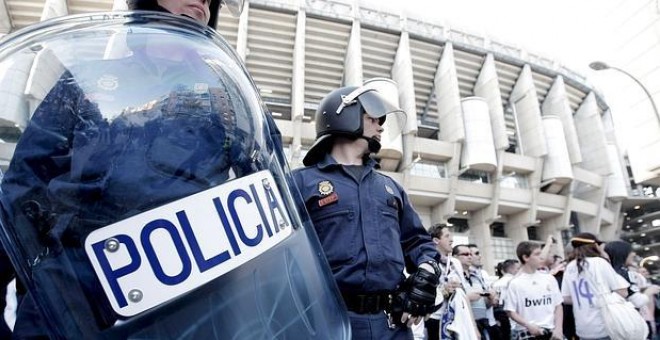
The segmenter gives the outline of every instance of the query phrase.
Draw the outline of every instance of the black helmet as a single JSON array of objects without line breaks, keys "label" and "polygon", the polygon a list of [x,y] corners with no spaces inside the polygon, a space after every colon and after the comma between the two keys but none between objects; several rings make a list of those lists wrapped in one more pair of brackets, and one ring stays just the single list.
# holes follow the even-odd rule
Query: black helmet
[{"label": "black helmet", "polygon": [[363,121],[362,114],[365,113],[374,118],[379,118],[379,124],[383,125],[387,114],[396,112],[403,113],[401,109],[394,106],[379,93],[376,89],[365,86],[360,87],[350,86],[340,88],[331,92],[322,99],[315,114],[316,130],[316,141],[305,156],[302,163],[307,166],[315,164],[320,161],[332,146],[334,136],[342,136],[355,139],[360,138],[368,139],[370,146],[370,151],[377,152],[380,147],[380,142],[363,136]]},{"label": "black helmet", "polygon": [[[234,16],[239,16],[243,10],[244,0],[210,0],[210,15],[208,24],[210,27],[215,28],[217,23],[217,18],[218,12],[222,4],[226,5],[228,9],[232,14]],[[148,10],[166,12],[170,12],[158,4],[157,0],[127,0],[128,9],[133,10]]]}]

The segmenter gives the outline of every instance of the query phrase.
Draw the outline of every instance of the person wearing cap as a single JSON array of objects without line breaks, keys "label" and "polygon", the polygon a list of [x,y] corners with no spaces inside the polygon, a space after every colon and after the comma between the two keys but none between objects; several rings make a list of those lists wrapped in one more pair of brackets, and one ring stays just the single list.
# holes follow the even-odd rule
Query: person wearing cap
[{"label": "person wearing cap", "polygon": [[[40,275],[69,279],[69,270],[58,263],[59,258],[74,259],[67,265],[74,267],[77,276],[69,281],[82,283],[82,290],[87,299],[95,301],[95,307],[80,301],[79,309],[89,308],[89,317],[102,329],[112,326],[117,319],[86,258],[83,247],[84,237],[93,231],[120,220],[223,183],[254,170],[248,151],[254,143],[254,138],[245,135],[232,115],[238,102],[232,102],[226,79],[215,73],[197,51],[159,48],[158,42],[138,36],[129,36],[126,41],[131,53],[123,58],[91,61],[65,70],[35,111],[16,148],[15,156],[2,183],[2,208],[15,216],[13,223],[24,228],[33,227],[35,241],[29,255]],[[128,9],[156,11],[185,16],[201,25],[214,25],[220,5],[227,4],[230,10],[240,12],[243,0],[127,0]],[[14,333],[15,338],[47,338],[44,322],[32,297],[28,293],[19,305]],[[281,147],[278,128],[268,114],[265,119],[275,147]],[[38,287],[44,291],[58,287]],[[41,241],[48,246],[41,250]],[[62,306],[63,313],[71,306]]]},{"label": "person wearing cap", "polygon": [[[615,292],[626,298],[628,294],[629,283],[616,273],[608,261],[602,257],[602,242],[593,233],[577,233],[571,240],[571,245],[574,249],[573,254],[573,259],[566,267],[561,286],[561,291],[564,298],[564,303],[571,304],[574,315],[577,336],[581,339],[609,339],[604,327],[604,320],[599,309],[596,304],[596,290],[604,288],[610,291]],[[602,288],[593,287],[593,284],[600,284]]]},{"label": "person wearing cap", "polygon": [[[438,255],[430,236],[424,228],[405,191],[395,180],[377,171],[377,163],[370,155],[379,152],[384,120],[391,115],[402,114],[401,110],[391,104],[374,88],[349,86],[334,90],[323,98],[315,114],[317,139],[303,160],[304,168],[294,170],[293,176],[310,216],[348,310],[354,339],[412,339],[413,335],[409,327],[418,323],[435,309],[434,305],[439,273],[437,262]],[[404,281],[404,266],[411,275]]]}]

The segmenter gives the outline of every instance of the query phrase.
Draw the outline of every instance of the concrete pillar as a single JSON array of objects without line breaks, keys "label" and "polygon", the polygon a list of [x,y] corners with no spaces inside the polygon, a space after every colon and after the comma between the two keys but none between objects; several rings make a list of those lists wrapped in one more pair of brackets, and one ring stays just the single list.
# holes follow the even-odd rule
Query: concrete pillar
[{"label": "concrete pillar", "polygon": [[542,179],[544,182],[553,181],[553,185],[563,186],[572,181],[573,177],[571,161],[568,150],[561,120],[558,116],[552,115],[545,115],[542,122],[545,132],[548,153],[544,162]]},{"label": "concrete pillar", "polygon": [[12,25],[11,17],[8,10],[7,6],[6,1],[0,1],[0,37],[1,37],[5,34],[7,34],[12,31],[13,23]]},{"label": "concrete pillar", "polygon": [[433,212],[438,219],[438,221],[447,221],[454,213],[456,201],[456,194],[458,190],[458,177],[460,174],[460,156],[462,149],[462,145],[459,141],[455,143],[453,143],[454,147],[453,157],[446,163],[449,182],[449,193],[447,199],[435,207]]},{"label": "concrete pillar", "polygon": [[66,0],[45,0],[44,6],[40,20],[40,21],[44,21],[53,18],[68,15],[68,8]]},{"label": "concrete pillar", "polygon": [[293,137],[290,148],[293,165],[300,158],[302,143],[301,139],[304,113],[305,68],[305,43],[306,21],[306,12],[302,5],[297,14],[296,32],[294,44],[293,58],[292,77],[291,106],[291,116],[293,131]]},{"label": "concrete pillar", "polygon": [[490,117],[487,103],[482,97],[469,97],[461,99],[461,108],[465,132],[465,138],[463,144],[463,152],[461,156],[461,168],[466,170],[466,168],[479,170],[491,173],[497,168],[497,161],[493,139]]},{"label": "concrete pillar", "polygon": [[398,169],[407,169],[412,162],[414,149],[414,137],[417,132],[417,117],[415,97],[413,71],[408,32],[402,31],[399,44],[392,69],[392,78],[398,85],[400,107],[406,112],[406,121],[402,131],[403,135],[403,159]]},{"label": "concrete pillar", "polygon": [[246,0],[243,10],[239,19],[237,35],[236,48],[237,54],[244,63],[246,61],[247,53],[248,30],[248,26],[250,7],[250,2]]},{"label": "concrete pillar", "polygon": [[574,117],[575,124],[580,143],[579,144],[581,150],[582,158],[581,168],[597,173],[603,176],[608,176],[613,172],[610,166],[604,127],[599,112],[594,93],[590,92],[587,96],[577,111]]},{"label": "concrete pillar", "polygon": [[[65,71],[65,67],[61,63],[59,58],[54,55],[52,49],[44,49],[38,52],[30,68],[29,75],[26,80],[24,89],[25,99],[28,104],[28,112],[26,116],[28,120],[41,104],[52,88]],[[23,128],[26,126],[21,123],[17,123]]]},{"label": "concrete pillar", "polygon": [[510,215],[509,214],[507,221],[505,225],[505,232],[507,236],[513,241],[515,247],[520,242],[529,240],[527,231],[527,227],[530,226],[528,214],[526,211]]},{"label": "concrete pillar", "polygon": [[0,114],[1,119],[11,122],[21,130],[25,129],[29,120],[29,113],[24,94],[32,65],[35,57],[29,54],[25,54],[25,57],[8,60],[0,65],[0,106],[2,110]]},{"label": "concrete pillar", "polygon": [[120,11],[127,10],[128,8],[126,1],[127,0],[114,0],[113,2],[112,11]]},{"label": "concrete pillar", "polygon": [[612,174],[607,177],[608,187],[607,194],[607,198],[618,202],[628,197],[627,178],[627,173],[625,168],[621,162],[622,157],[620,156],[617,145],[611,141],[607,146],[608,154],[609,158],[608,158],[613,170]]},{"label": "concrete pillar", "polygon": [[453,142],[465,140],[465,130],[463,124],[459,86],[453,52],[453,47],[451,43],[446,43],[434,80],[434,86],[438,110],[438,117],[440,129],[438,136],[439,140]]},{"label": "concrete pillar", "polygon": [[547,155],[547,149],[545,135],[541,119],[541,113],[530,66],[527,63],[523,68],[513,89],[509,100],[515,108],[518,127],[518,131],[520,131],[520,138],[523,149],[523,154],[528,156],[541,157]]},{"label": "concrete pillar", "polygon": [[504,111],[498,78],[493,55],[488,53],[484,62],[474,88],[474,94],[486,100],[490,116],[494,145],[497,150],[504,150],[508,148],[508,137],[506,133],[506,125],[504,115]]},{"label": "concrete pillar", "polygon": [[345,65],[343,77],[343,86],[360,86],[363,82],[362,54],[361,37],[361,26],[359,21],[356,17],[353,22],[345,58]]},{"label": "concrete pillar", "polygon": [[553,84],[545,98],[541,109],[543,116],[552,115],[558,116],[562,123],[567,148],[571,163],[572,164],[580,163],[582,159],[579,143],[572,112],[562,76],[557,76]]},{"label": "concrete pillar", "polygon": [[474,243],[479,247],[482,259],[483,268],[487,270],[490,274],[494,273],[495,262],[494,251],[491,238],[490,224],[493,222],[488,215],[487,207],[470,213],[468,220],[470,240],[474,240]]}]

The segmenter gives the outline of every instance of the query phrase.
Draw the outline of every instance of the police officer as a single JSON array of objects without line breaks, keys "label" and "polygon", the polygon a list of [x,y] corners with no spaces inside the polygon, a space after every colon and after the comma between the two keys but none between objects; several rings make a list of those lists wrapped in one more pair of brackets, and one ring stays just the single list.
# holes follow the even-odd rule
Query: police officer
[{"label": "police officer", "polygon": [[[412,206],[404,189],[393,179],[376,171],[377,162],[368,155],[379,152],[382,127],[388,114],[403,112],[390,104],[376,89],[364,87],[343,87],[330,92],[321,102],[315,114],[317,139],[303,160],[306,167],[294,171],[294,176],[348,310],[354,339],[412,339],[411,324],[416,324],[433,311],[439,272],[436,260],[438,255],[433,243]],[[404,266],[411,275],[407,280],[403,280]]]},{"label": "police officer", "polygon": [[[95,60],[93,65],[76,65],[75,69],[66,69],[36,110],[18,145],[12,162],[3,182],[2,208],[9,217],[7,223],[20,231],[19,242],[25,245],[25,257],[29,259],[33,279],[42,284],[29,289],[54,299],[48,303],[62,309],[49,316],[72,320],[68,308],[76,309],[84,318],[69,321],[65,328],[57,330],[62,337],[87,338],[93,333],[77,333],[81,324],[94,324],[100,331],[116,324],[117,319],[84,253],[83,241],[90,232],[139,213],[218,185],[256,170],[251,154],[261,147],[249,133],[263,128],[239,126],[249,124],[236,118],[240,103],[231,99],[240,96],[229,90],[229,81],[214,73],[195,50],[151,49],[149,38],[128,36],[127,43],[132,53],[128,58],[112,60]],[[187,16],[205,25],[214,22],[220,5],[229,0],[128,0],[129,10],[154,10]],[[45,320],[41,319],[34,296],[26,296],[18,309],[15,333],[16,338],[46,336]],[[271,117],[266,115],[266,130],[271,133],[268,148],[279,148],[279,133]],[[237,11],[243,1],[229,1]],[[69,282],[67,287],[59,286],[54,282]]]}]

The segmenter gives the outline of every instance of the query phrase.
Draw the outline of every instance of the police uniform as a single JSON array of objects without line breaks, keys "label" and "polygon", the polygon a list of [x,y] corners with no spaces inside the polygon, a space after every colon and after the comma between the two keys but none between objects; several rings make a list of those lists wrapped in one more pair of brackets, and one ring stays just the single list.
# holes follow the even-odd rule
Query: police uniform
[{"label": "police uniform", "polygon": [[[142,212],[221,184],[230,179],[257,171],[260,160],[251,158],[262,148],[278,148],[281,143],[278,130],[268,115],[265,127],[236,117],[241,103],[227,87],[222,76],[192,50],[184,61],[176,62],[149,58],[135,50],[133,56],[124,59],[99,61],[66,70],[36,110],[17,146],[14,157],[2,183],[2,206],[12,225],[18,230],[21,244],[26,245],[24,257],[30,259],[34,281],[47,283],[52,276],[71,283],[70,288],[45,284],[31,288],[51,297],[62,295],[62,314],[72,304],[81,310],[88,310],[89,321],[102,329],[114,324],[117,318],[95,276],[83,249],[83,242],[90,232]],[[43,336],[45,332],[30,298],[19,306],[16,336]],[[271,134],[264,139],[268,145],[260,145],[253,134]]]},{"label": "police uniform", "polygon": [[[394,292],[402,281],[404,267],[415,268],[422,263],[436,260],[437,252],[403,188],[391,178],[376,171],[376,162],[371,159],[367,161],[361,174],[357,177],[327,154],[323,160],[311,166],[294,170],[293,175],[311,218],[337,283],[349,310],[354,339],[412,338],[412,333],[405,327],[388,328],[385,310],[389,308],[387,301],[389,295]],[[381,323],[381,327],[368,328],[369,322]]]}]

